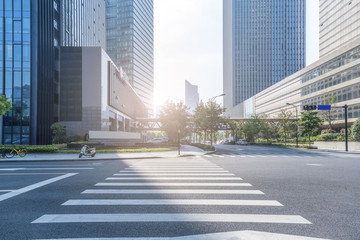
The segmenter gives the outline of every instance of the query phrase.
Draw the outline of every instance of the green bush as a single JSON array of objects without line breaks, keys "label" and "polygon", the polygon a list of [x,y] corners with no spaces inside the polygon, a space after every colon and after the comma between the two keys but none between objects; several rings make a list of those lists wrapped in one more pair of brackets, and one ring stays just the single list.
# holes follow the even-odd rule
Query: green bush
[{"label": "green bush", "polygon": [[[58,147],[50,145],[45,145],[43,146],[21,146],[21,148],[24,148],[26,149],[28,153],[53,153],[58,151],[59,149]],[[0,149],[0,151],[12,149],[15,147],[13,146],[1,146]],[[16,149],[19,149],[20,147],[19,146],[15,146]]]},{"label": "green bush", "polygon": [[319,141],[337,141],[337,139],[341,138],[341,133],[324,133],[324,134],[316,136],[316,140]]},{"label": "green bush", "polygon": [[360,141],[360,118],[358,118],[352,126],[351,129],[351,137],[356,141]]}]

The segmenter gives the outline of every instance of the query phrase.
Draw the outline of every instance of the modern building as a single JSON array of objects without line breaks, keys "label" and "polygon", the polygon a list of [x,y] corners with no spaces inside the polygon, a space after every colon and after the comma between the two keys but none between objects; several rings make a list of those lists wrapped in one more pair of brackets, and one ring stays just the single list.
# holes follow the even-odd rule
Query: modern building
[{"label": "modern building", "polygon": [[154,41],[153,32],[153,0],[107,0],[106,5],[107,52],[117,66],[121,66],[128,75],[130,83],[148,108],[149,117],[153,116],[153,87],[154,89],[153,74],[154,61],[153,54]]},{"label": "modern building", "polygon": [[347,44],[351,42],[360,37],[360,26],[358,23],[360,19],[360,0],[341,0],[337,1],[329,0],[321,0],[319,5],[320,9],[320,17],[319,21],[320,37],[319,41],[320,57],[322,57]]},{"label": "modern building", "polygon": [[106,49],[106,0],[60,0],[60,12],[61,46],[100,46],[104,49]]},{"label": "modern building", "polygon": [[48,143],[51,138],[50,126],[54,120],[55,89],[54,87],[59,78],[59,55],[60,27],[59,23],[60,15],[57,0],[51,1],[37,1],[25,0],[21,1],[7,0],[0,0],[0,88],[1,94],[5,94],[13,103],[13,108],[1,118],[1,144],[28,144],[32,143],[43,144]]},{"label": "modern building", "polygon": [[269,1],[261,0],[246,1],[240,0],[223,0],[223,51],[224,59],[223,63],[224,77],[223,81],[224,97],[224,106],[226,109],[226,115],[231,116],[240,116],[245,105],[244,101],[288,76],[305,67],[305,0],[273,0]]},{"label": "modern building", "polygon": [[13,109],[0,118],[0,144],[47,144],[51,143],[52,134],[50,128],[51,124],[59,120],[59,90],[60,68],[60,45],[76,46],[85,45],[106,46],[105,37],[105,0],[83,0],[79,1],[71,0],[53,0],[49,1],[31,0],[0,0],[0,94],[4,94],[13,102]]},{"label": "modern building", "polygon": [[90,138],[96,138],[100,141],[105,141],[125,144],[131,141],[140,141],[140,133],[133,133],[135,130],[135,119],[147,117],[147,108],[142,102],[140,98],[129,84],[127,75],[122,69],[117,67],[106,53],[101,47],[61,47],[60,105],[60,122],[66,127],[68,135],[84,135],[90,131]]},{"label": "modern building", "polygon": [[190,108],[190,112],[194,112],[199,103],[199,99],[198,86],[196,85],[192,85],[189,81],[185,80],[185,105]]},{"label": "modern building", "polygon": [[350,124],[360,117],[360,41],[358,39],[326,55],[310,65],[270,87],[262,91],[246,101],[248,105],[244,107],[244,115],[246,111],[250,115],[258,115],[265,114],[272,118],[276,118],[282,109],[293,112],[295,116],[297,110],[299,116],[303,106],[308,104],[315,105],[323,104],[324,99],[330,95],[336,96],[336,101],[332,105],[332,116],[335,126],[344,127],[344,120],[345,118],[343,105],[348,105],[348,116]]}]

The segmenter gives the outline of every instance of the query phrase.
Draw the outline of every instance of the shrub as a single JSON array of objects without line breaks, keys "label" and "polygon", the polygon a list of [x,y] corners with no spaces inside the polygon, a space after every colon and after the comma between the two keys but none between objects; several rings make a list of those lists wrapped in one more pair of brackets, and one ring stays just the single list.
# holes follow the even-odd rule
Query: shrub
[{"label": "shrub", "polygon": [[360,141],[360,118],[358,118],[352,126],[351,129],[351,136],[354,140],[359,141]]}]

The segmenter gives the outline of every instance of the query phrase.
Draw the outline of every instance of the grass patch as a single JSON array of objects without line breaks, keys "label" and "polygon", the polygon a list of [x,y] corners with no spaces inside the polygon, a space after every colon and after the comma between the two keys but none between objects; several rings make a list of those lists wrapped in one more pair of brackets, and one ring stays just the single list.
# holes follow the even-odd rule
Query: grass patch
[{"label": "grass patch", "polygon": [[215,147],[210,145],[208,145],[197,143],[193,143],[189,145],[196,147],[197,147],[205,151],[214,151],[215,149]]}]

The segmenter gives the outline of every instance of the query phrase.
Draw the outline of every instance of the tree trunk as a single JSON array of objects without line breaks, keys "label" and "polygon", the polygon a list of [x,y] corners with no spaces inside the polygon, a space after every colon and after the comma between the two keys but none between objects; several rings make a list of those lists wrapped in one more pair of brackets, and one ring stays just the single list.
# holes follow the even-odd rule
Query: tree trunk
[{"label": "tree trunk", "polygon": [[310,137],[310,132],[308,135],[309,143],[309,148],[311,144]]}]

